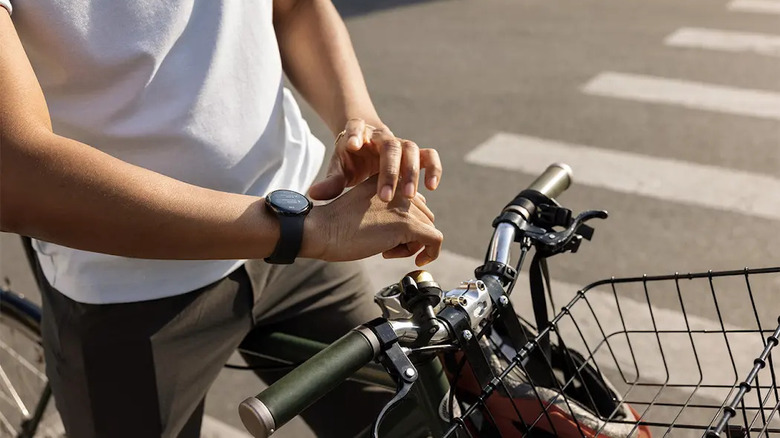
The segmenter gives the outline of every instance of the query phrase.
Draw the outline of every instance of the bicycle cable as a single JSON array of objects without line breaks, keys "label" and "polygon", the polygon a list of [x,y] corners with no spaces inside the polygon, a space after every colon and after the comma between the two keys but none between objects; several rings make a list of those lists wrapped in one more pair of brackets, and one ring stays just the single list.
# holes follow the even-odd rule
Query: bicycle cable
[{"label": "bicycle cable", "polygon": [[[530,242],[523,238],[523,244],[521,245],[520,256],[515,268],[516,275],[519,275],[521,269],[524,262],[526,256],[530,247]],[[507,297],[510,297],[517,282],[517,277],[510,284],[507,293],[506,292]]]}]

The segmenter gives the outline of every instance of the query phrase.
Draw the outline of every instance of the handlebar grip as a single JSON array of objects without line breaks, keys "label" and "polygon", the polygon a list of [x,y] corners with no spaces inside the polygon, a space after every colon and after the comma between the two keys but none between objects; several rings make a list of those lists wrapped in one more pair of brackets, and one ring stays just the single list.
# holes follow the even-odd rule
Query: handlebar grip
[{"label": "handlebar grip", "polygon": [[239,415],[246,429],[256,438],[266,438],[276,430],[373,360],[379,349],[379,341],[369,328],[361,327],[350,332],[300,365],[259,394],[243,401],[239,407]]},{"label": "handlebar grip", "polygon": [[561,163],[556,163],[551,165],[538,177],[534,180],[528,188],[522,191],[506,206],[505,211],[510,210],[516,211],[526,220],[530,220],[533,216],[538,205],[549,203],[569,187],[572,181],[572,170],[568,165]]},{"label": "handlebar grip", "polygon": [[563,163],[556,163],[549,166],[528,188],[528,190],[536,191],[549,198],[556,198],[569,187],[572,181],[572,171],[571,167]]}]

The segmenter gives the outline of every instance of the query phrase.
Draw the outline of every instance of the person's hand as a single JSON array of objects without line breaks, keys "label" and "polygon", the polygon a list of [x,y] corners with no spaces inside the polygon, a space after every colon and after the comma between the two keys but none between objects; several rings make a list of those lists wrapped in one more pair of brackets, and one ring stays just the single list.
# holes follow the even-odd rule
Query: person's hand
[{"label": "person's hand", "polygon": [[334,152],[329,165],[326,178],[312,186],[309,191],[309,196],[316,200],[328,200],[339,196],[346,187],[351,187],[360,183],[372,175],[378,174],[376,192],[381,200],[390,202],[397,190],[410,200],[417,195],[420,169],[425,169],[425,186],[430,190],[435,190],[441,180],[442,170],[441,162],[436,149],[420,149],[414,142],[396,137],[387,126],[374,127],[365,123],[362,119],[349,119],[344,130],[336,139]]},{"label": "person's hand", "polygon": [[417,254],[415,262],[419,267],[436,259],[439,255],[443,238],[442,233],[433,226],[434,216],[425,203],[425,198],[418,193],[410,199],[398,193],[389,203],[379,199],[375,192],[377,177],[375,176],[360,184],[334,201],[326,205],[314,207],[305,220],[303,240],[300,256],[331,261],[359,260],[381,252],[385,258],[396,258],[407,257]]}]

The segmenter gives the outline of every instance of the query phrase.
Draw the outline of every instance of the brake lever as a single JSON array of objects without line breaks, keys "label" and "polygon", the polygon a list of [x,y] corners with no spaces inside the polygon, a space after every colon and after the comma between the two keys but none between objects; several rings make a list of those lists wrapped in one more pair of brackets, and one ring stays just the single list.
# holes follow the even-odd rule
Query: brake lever
[{"label": "brake lever", "polygon": [[383,353],[379,359],[381,363],[392,377],[396,380],[397,387],[395,396],[384,406],[375,420],[372,426],[372,438],[378,438],[379,430],[381,423],[388,412],[399,404],[409,393],[418,376],[416,369],[399,344],[396,341],[392,346]]},{"label": "brake lever", "polygon": [[[589,210],[579,214],[571,223],[567,228],[561,231],[548,231],[542,228],[530,226],[525,229],[525,236],[530,238],[537,245],[537,250],[546,256],[549,256],[568,251],[575,252],[578,250],[583,238],[590,240],[593,234],[593,229],[583,224],[592,219],[607,219],[608,213],[603,210]],[[576,233],[583,227],[582,234]]]}]

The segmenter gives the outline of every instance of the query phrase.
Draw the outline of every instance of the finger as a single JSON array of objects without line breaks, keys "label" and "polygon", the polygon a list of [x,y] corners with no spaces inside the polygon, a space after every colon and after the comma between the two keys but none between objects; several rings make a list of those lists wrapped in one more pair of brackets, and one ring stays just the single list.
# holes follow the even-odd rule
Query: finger
[{"label": "finger", "polygon": [[392,200],[397,186],[401,161],[401,142],[387,130],[379,130],[374,132],[372,140],[379,148],[380,157],[379,176],[377,186],[377,193],[383,201],[388,202]]},{"label": "finger", "polygon": [[355,118],[348,120],[345,129],[345,135],[347,147],[351,150],[356,151],[360,149],[363,145],[365,143],[364,134],[366,126],[365,121],[361,119]]},{"label": "finger", "polygon": [[420,150],[420,157],[421,165],[425,170],[425,185],[430,190],[435,190],[440,182],[442,175],[442,164],[438,152],[434,149],[427,148]]},{"label": "finger", "polygon": [[412,199],[412,203],[421,211],[425,214],[426,217],[430,220],[431,224],[434,222],[435,218],[434,214],[427,205],[419,194],[414,198]]},{"label": "finger", "polygon": [[346,186],[346,177],[342,174],[333,174],[328,176],[324,179],[312,185],[309,190],[309,197],[315,200],[329,200],[338,197],[343,191]]},{"label": "finger", "polygon": [[348,181],[343,171],[341,161],[334,156],[331,160],[326,178],[312,185],[309,190],[309,196],[315,200],[329,200],[338,197],[343,191]]},{"label": "finger", "polygon": [[417,195],[422,201],[423,203],[427,204],[427,199],[422,193],[418,192]]},{"label": "finger", "polygon": [[419,175],[420,156],[420,152],[417,144],[412,141],[402,139],[401,144],[402,149],[401,170],[401,179],[403,194],[408,198],[414,198],[417,192],[417,187]]},{"label": "finger", "polygon": [[395,247],[382,253],[384,259],[403,258],[408,257],[415,254],[420,251],[423,247],[423,245],[417,242],[411,242],[406,244],[402,244]]},{"label": "finger", "polygon": [[423,266],[435,260],[439,257],[443,240],[443,236],[440,231],[430,226],[426,233],[426,239],[420,241],[423,241],[425,245],[423,250],[416,255],[415,262],[418,267]]},{"label": "finger", "polygon": [[366,123],[365,128],[363,132],[363,143],[366,144],[366,143],[370,143],[374,132],[381,129],[377,127],[370,125]]}]

